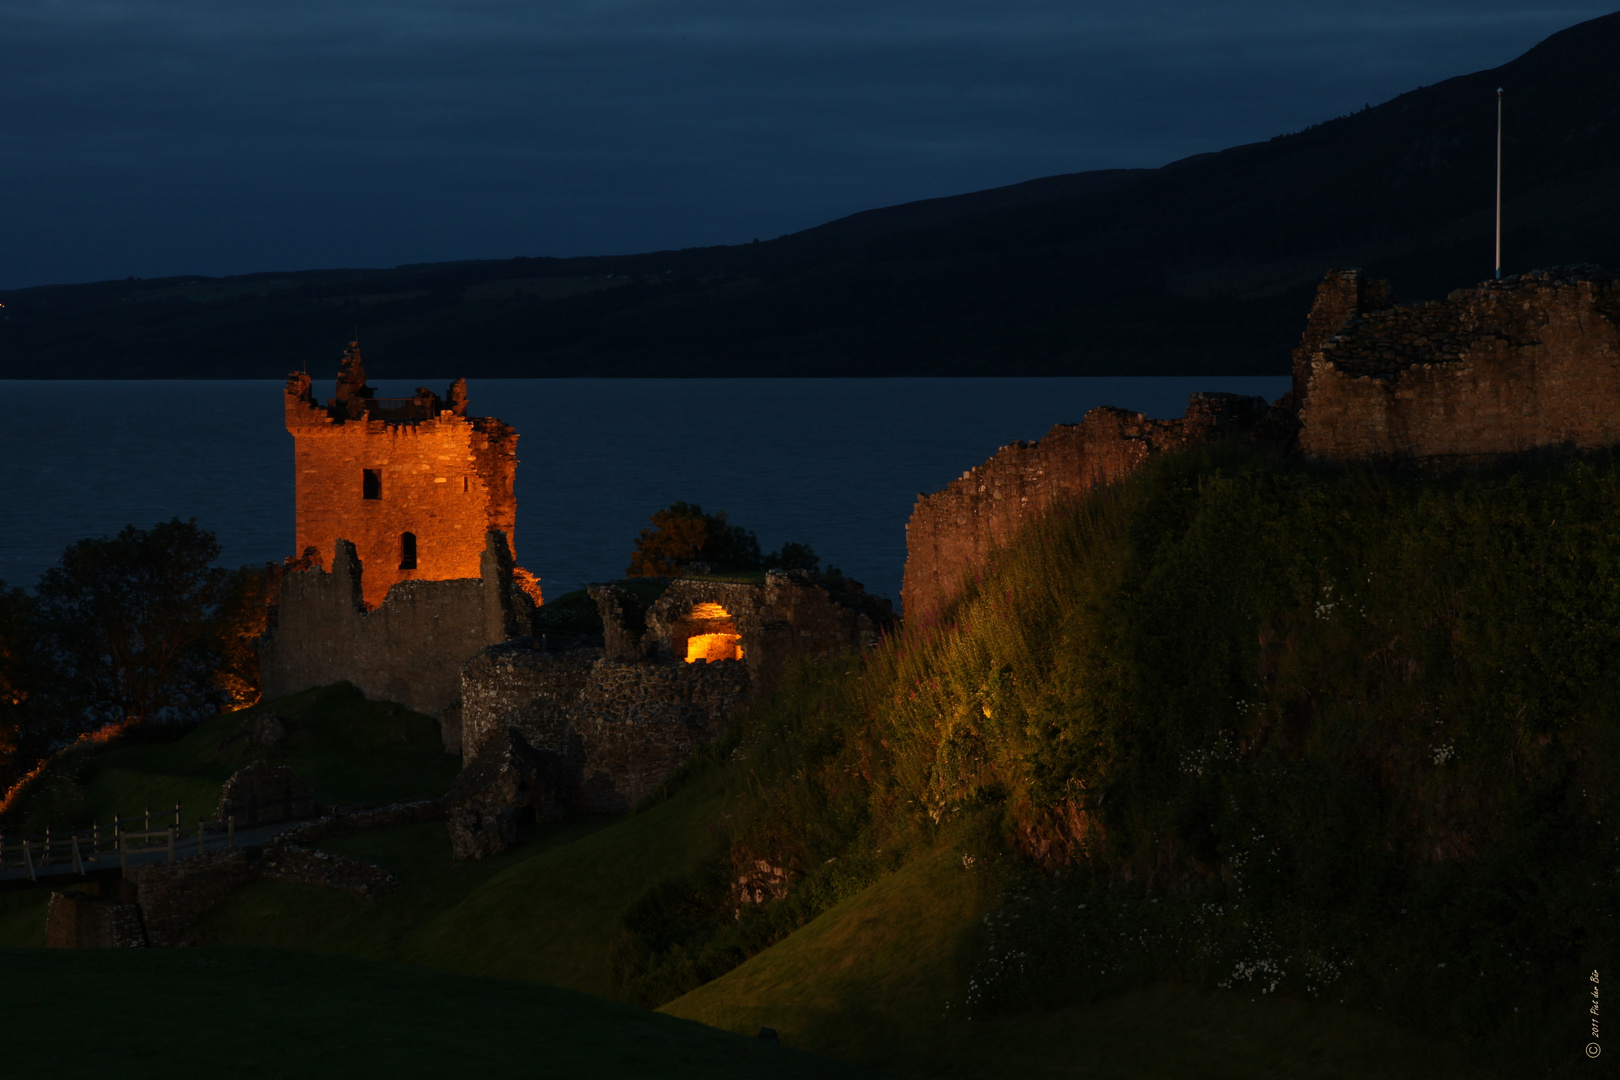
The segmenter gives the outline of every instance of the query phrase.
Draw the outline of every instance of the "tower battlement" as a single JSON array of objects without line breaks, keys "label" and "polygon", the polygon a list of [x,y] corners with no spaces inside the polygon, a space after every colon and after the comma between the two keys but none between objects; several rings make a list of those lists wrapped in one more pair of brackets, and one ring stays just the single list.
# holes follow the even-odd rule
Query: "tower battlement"
[{"label": "tower battlement", "polygon": [[344,356],[334,396],[320,405],[307,373],[289,375],[285,389],[286,428],[294,438],[296,543],[300,553],[313,548],[319,565],[331,566],[338,538],[351,541],[364,567],[364,603],[372,609],[380,605],[393,585],[401,581],[477,578],[488,531],[499,530],[515,546],[515,504],[516,430],[496,418],[467,416],[466,382],[457,378],[443,399],[423,386],[412,398],[381,398],[368,386],[358,344],[352,342]]}]

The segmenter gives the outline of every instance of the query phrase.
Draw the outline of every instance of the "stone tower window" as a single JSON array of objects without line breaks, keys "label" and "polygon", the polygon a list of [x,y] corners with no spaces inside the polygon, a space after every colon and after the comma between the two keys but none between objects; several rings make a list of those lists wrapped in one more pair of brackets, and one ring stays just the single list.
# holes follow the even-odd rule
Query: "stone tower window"
[{"label": "stone tower window", "polygon": [[464,475],[463,480],[463,493],[470,493],[470,478]]},{"label": "stone tower window", "polygon": [[364,500],[380,500],[382,496],[382,475],[380,469],[363,469],[362,496]]},{"label": "stone tower window", "polygon": [[417,538],[413,532],[404,532],[401,536],[401,560],[399,566],[399,570],[415,570],[417,566]]}]

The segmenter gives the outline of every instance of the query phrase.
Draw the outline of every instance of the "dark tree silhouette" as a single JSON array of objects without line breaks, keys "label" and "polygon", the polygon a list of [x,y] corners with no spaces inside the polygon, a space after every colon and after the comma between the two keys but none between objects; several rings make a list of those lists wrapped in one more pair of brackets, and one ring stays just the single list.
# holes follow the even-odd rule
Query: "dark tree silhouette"
[{"label": "dark tree silhouette", "polygon": [[706,567],[717,573],[745,572],[769,568],[820,570],[820,560],[810,546],[788,541],[779,550],[762,555],[757,537],[752,531],[728,523],[726,512],[706,513],[696,504],[677,502],[651,516],[653,528],[640,531],[627,573],[627,577],[678,576]]},{"label": "dark tree silhouette", "polygon": [[36,589],[35,604],[40,648],[48,666],[51,703],[70,733],[112,723],[200,720],[212,714],[227,698],[216,677],[223,666],[222,621],[233,575],[213,565],[221,550],[213,534],[178,519],[143,530],[129,525],[114,538],[83,539],[67,548],[58,565],[44,572]]}]

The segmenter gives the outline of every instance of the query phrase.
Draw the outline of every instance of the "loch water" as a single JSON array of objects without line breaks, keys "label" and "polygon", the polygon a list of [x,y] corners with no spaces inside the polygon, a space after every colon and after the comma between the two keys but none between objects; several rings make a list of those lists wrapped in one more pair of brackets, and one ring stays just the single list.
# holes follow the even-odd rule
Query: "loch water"
[{"label": "loch water", "polygon": [[[634,539],[653,511],[680,500],[727,512],[732,522],[755,530],[765,551],[789,540],[803,543],[875,592],[897,600],[905,552],[905,524],[918,493],[937,490],[1008,443],[1041,437],[1053,424],[1077,422],[1093,406],[1115,405],[1157,417],[1180,416],[1191,392],[1220,390],[1278,398],[1288,387],[1287,377],[1119,378],[469,380],[470,413],[499,416],[518,430],[516,554],[553,596],[623,574]],[[292,439],[284,429],[280,381],[0,381],[0,390],[12,404],[0,426],[0,581],[27,588],[75,540],[179,517],[193,519],[220,538],[223,565],[276,560],[293,553]],[[379,396],[409,396],[418,381],[375,380]],[[317,381],[317,397],[330,396],[330,382]]]}]

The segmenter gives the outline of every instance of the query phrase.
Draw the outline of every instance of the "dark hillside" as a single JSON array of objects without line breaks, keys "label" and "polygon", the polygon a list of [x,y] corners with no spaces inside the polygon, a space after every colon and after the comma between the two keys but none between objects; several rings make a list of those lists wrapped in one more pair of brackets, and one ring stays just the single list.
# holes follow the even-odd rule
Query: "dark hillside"
[{"label": "dark hillside", "polygon": [[1620,262],[1620,13],[1564,30],[1501,68],[1451,79],[1300,132],[1147,170],[1119,170],[1052,177],[994,190],[873,210],[765,243],[635,255],[501,261],[43,287],[0,294],[0,377],[277,376],[301,362],[323,371],[357,324],[380,376],[687,375],[1281,373],[1319,274],[1332,265],[1357,264],[1393,280],[1401,297],[1432,297],[1490,275],[1495,87],[1506,86],[1506,271],[1573,262]]},{"label": "dark hillside", "polygon": [[[1613,800],[1620,750],[1613,685],[1620,575],[1613,572],[1620,468],[1612,458],[1518,467],[1445,478],[1297,467],[1254,449],[1227,446],[1167,454],[1117,485],[1031,523],[935,625],[913,625],[864,660],[804,670],[744,726],[740,749],[730,756],[729,863],[651,891],[627,916],[621,987],[654,1002],[692,994],[690,1016],[733,1017],[767,988],[738,963],[930,851],[999,879],[1003,898],[961,946],[957,1004],[980,1018],[1010,1018],[1104,1000],[1161,981],[1346,1006],[1466,1040],[1536,1076],[1581,1026],[1589,973],[1611,965],[1620,888]],[[784,896],[738,917],[730,882],[773,866]],[[802,1002],[783,959],[754,969]]]}]

